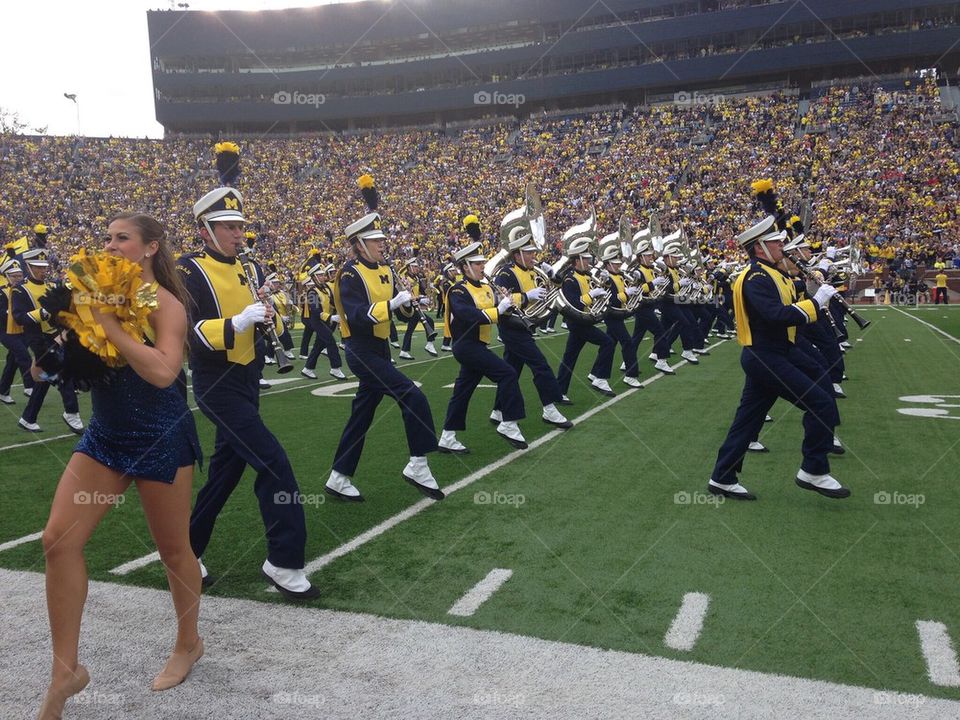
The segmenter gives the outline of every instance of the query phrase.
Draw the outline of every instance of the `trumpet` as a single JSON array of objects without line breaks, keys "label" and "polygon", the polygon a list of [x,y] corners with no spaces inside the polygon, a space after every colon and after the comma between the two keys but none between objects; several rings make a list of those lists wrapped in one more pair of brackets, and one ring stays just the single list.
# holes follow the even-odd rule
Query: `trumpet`
[{"label": "trumpet", "polygon": [[[287,357],[277,334],[275,326],[272,322],[257,323],[257,328],[263,333],[273,349],[277,365],[277,371],[280,375],[293,370],[293,362]],[[261,299],[258,293],[258,280],[252,269],[253,260],[248,251],[243,250],[237,253],[237,258],[253,298],[255,302],[266,302],[270,300],[270,293]]]}]

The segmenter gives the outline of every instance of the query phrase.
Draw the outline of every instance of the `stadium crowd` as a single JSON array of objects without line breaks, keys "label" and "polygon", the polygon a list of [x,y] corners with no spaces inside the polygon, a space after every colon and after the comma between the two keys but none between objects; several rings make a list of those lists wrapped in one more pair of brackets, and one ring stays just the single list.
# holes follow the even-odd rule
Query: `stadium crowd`
[{"label": "stadium crowd", "polygon": [[[595,206],[600,230],[610,232],[625,209],[642,225],[650,211],[657,211],[667,232],[679,224],[712,255],[737,259],[732,239],[753,218],[748,183],[760,177],[774,177],[783,202],[797,209],[807,197],[812,204],[816,239],[833,246],[858,241],[876,270],[887,265],[927,265],[960,257],[958,137],[956,123],[943,121],[934,79],[903,81],[900,88],[867,84],[829,87],[805,109],[797,96],[785,93],[734,98],[697,94],[674,103],[561,117],[533,116],[519,123],[467,128],[454,135],[432,130],[310,136],[235,138],[243,149],[241,181],[260,256],[292,274],[312,246],[334,259],[343,256],[342,229],[363,212],[355,180],[364,171],[376,177],[396,259],[419,253],[433,272],[464,239],[459,220],[471,211],[480,217],[485,239],[494,241],[500,218],[519,203],[528,180],[540,186],[551,242]],[[157,140],[6,136],[0,139],[0,239],[5,243],[30,234],[36,222],[50,227],[49,247],[62,258],[78,248],[98,245],[106,217],[122,208],[142,209],[158,218],[169,229],[175,251],[184,252],[199,246],[190,210],[193,200],[216,185],[211,138],[181,137]]]}]

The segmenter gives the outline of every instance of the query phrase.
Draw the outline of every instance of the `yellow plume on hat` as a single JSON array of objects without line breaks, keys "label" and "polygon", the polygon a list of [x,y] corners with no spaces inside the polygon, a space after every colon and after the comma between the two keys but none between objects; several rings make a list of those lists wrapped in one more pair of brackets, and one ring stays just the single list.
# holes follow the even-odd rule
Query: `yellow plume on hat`
[{"label": "yellow plume on hat", "polygon": [[214,148],[215,154],[219,154],[223,152],[231,152],[239,155],[240,150],[238,145],[236,143],[227,141],[216,143]]},{"label": "yellow plume on hat", "polygon": [[34,233],[39,234],[48,234],[48,229],[46,225],[42,223],[37,223],[33,229]]},{"label": "yellow plume on hat", "polygon": [[752,182],[751,185],[751,189],[754,196],[764,193],[773,189],[773,183],[772,179],[767,178]]},{"label": "yellow plume on hat", "polygon": [[358,184],[361,189],[366,189],[374,187],[375,182],[373,177],[369,174],[362,174],[358,179]]},{"label": "yellow plume on hat", "polygon": [[795,215],[794,215],[789,218],[788,223],[787,223],[789,227],[793,226],[801,220],[799,216]]},{"label": "yellow plume on hat", "polygon": [[245,238],[250,239],[255,239],[256,237],[256,233],[248,230],[244,234]]},{"label": "yellow plume on hat", "polygon": [[479,218],[474,214],[469,214],[463,218],[462,223],[463,228],[466,229],[470,225],[475,223],[479,225]]}]

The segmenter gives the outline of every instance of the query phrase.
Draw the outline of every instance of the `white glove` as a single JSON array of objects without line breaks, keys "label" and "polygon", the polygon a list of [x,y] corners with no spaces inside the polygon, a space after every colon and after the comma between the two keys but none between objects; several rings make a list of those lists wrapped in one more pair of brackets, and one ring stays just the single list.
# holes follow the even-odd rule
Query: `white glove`
[{"label": "white glove", "polygon": [[424,296],[418,299],[418,301],[421,306],[428,306],[431,302],[429,297]]},{"label": "white glove", "polygon": [[542,300],[546,293],[545,288],[537,286],[526,292],[526,296],[529,301],[538,301]]},{"label": "white glove", "polygon": [[334,323],[339,323],[340,321],[340,316],[337,314],[332,314],[330,317],[331,322]]},{"label": "white glove", "polygon": [[668,278],[659,276],[653,279],[653,284],[657,287],[661,287],[666,286],[670,282]]},{"label": "white glove", "polygon": [[813,298],[819,308],[825,308],[829,303],[832,297],[837,294],[837,290],[833,286],[826,284],[820,286]]},{"label": "white glove", "polygon": [[539,267],[546,275],[552,279],[554,275],[554,272],[552,267],[549,263],[545,262],[541,262]]},{"label": "white glove", "polygon": [[821,271],[825,273],[829,271],[832,264],[830,260],[826,259],[822,259],[817,266]]},{"label": "white glove", "polygon": [[588,293],[589,297],[596,299],[603,296],[607,294],[607,291],[601,288],[593,288]]},{"label": "white glove", "polygon": [[410,292],[406,290],[401,290],[389,301],[388,305],[390,310],[394,310],[403,305],[410,305],[412,300],[412,296]]},{"label": "white glove", "polygon": [[629,298],[634,296],[639,292],[638,288],[631,286],[626,288],[625,289],[626,294]]},{"label": "white glove", "polygon": [[266,307],[263,302],[258,302],[245,307],[243,311],[231,318],[231,322],[235,332],[243,333],[256,323],[265,321],[266,315]]},{"label": "white glove", "polygon": [[507,310],[514,306],[513,304],[513,300],[511,296],[505,296],[499,303],[497,307],[498,313],[501,314],[505,313]]},{"label": "white glove", "polygon": [[679,286],[682,288],[686,288],[690,286],[691,286],[692,282],[690,279],[685,277],[686,278],[681,278],[679,282]]}]

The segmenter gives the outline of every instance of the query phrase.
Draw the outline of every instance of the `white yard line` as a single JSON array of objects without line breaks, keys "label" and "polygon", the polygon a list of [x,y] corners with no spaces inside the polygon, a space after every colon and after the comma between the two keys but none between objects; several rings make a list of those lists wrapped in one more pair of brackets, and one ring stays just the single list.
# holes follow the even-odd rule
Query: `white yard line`
[{"label": "white yard line", "polygon": [[23,537],[0,544],[0,552],[8,550],[18,546],[24,544],[38,540],[42,537],[42,531],[40,531]]},{"label": "white yard line", "polygon": [[[309,562],[305,567],[305,571],[308,575],[324,567],[332,562],[373,540],[402,522],[416,515],[437,501],[430,499],[424,499],[362,533],[348,542]],[[531,451],[562,435],[565,431],[561,429],[555,429],[534,440],[527,449],[513,451],[456,482],[442,488],[446,496],[468,486]],[[575,418],[571,421],[575,426],[637,392],[641,388],[631,388]],[[645,387],[665,376],[660,372],[641,383],[641,387]],[[674,370],[687,364],[687,360],[683,360],[673,367]],[[725,341],[721,341],[708,347],[713,350]]]},{"label": "white yard line", "polygon": [[684,651],[692,650],[702,630],[705,617],[709,606],[710,596],[703,593],[686,593],[683,598],[681,606],[664,638],[664,644],[672,649]]},{"label": "white yard line", "polygon": [[940,334],[954,342],[960,344],[960,339],[953,336],[938,327],[919,318],[896,307],[891,308],[903,315],[904,315],[916,321]]},{"label": "white yard line", "polygon": [[479,608],[486,601],[512,576],[513,572],[511,569],[494,568],[484,578],[473,587],[448,610],[448,614],[463,617],[472,616]]},{"label": "white yard line", "polygon": [[[960,717],[960,702],[585,646],[496,631],[308,607],[203,595],[199,627],[207,650],[186,681],[172,692],[150,693],[148,684],[169,655],[176,620],[168,591],[94,581],[90,583],[80,654],[93,676],[88,692],[68,702],[65,717],[123,720],[130,718],[276,718],[310,720],[321,717],[373,720],[456,718],[460,720],[532,720],[538,718],[803,718],[807,720],[937,720]],[[0,602],[9,618],[18,618],[0,633],[0,697],[4,697],[3,717],[35,718],[50,674],[49,626],[42,604],[45,577],[40,573],[0,570]]]},{"label": "white yard line", "polygon": [[129,561],[111,569],[109,572],[113,574],[122,576],[130,573],[154,562],[156,562],[160,560],[159,552],[155,551],[145,556]]},{"label": "white yard line", "polygon": [[917,620],[916,625],[920,640],[922,652],[926,663],[930,679],[933,684],[949,687],[960,687],[960,667],[946,627],[942,622]]},{"label": "white yard line", "polygon": [[55,436],[48,438],[41,439],[0,447],[0,452],[8,450],[30,446],[67,438],[76,438],[80,437],[73,433],[66,434]]}]

